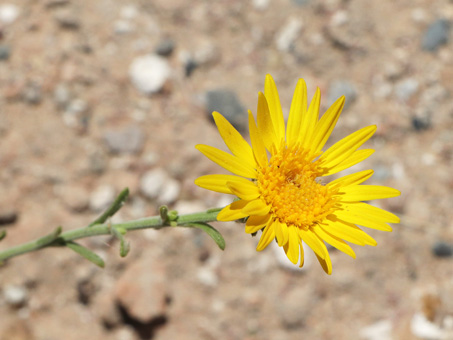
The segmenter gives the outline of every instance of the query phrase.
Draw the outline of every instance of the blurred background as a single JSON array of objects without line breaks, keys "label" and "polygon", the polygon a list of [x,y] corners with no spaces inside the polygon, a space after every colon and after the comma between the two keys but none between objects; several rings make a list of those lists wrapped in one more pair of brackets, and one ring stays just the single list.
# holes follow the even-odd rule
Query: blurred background
[{"label": "blurred background", "polygon": [[131,197],[112,222],[155,215],[161,203],[185,213],[226,205],[232,199],[194,186],[196,176],[223,171],[193,148],[199,143],[225,148],[212,122],[211,111],[218,110],[246,134],[246,109],[256,112],[257,92],[262,91],[266,73],[272,74],[278,87],[284,112],[288,112],[297,78],[306,78],[310,98],[318,85],[322,94],[322,113],[338,96],[347,95],[345,108],[331,139],[331,143],[364,126],[377,123],[378,132],[365,146],[377,149],[374,155],[353,170],[373,168],[376,173],[368,183],[398,187],[403,196],[374,203],[402,217],[392,233],[368,231],[378,242],[378,247],[355,247],[357,260],[332,249],[333,275],[327,276],[309,254],[304,269],[288,265],[280,248],[255,252],[257,240],[244,233],[244,226],[236,223],[215,223],[228,243],[224,253],[204,234],[192,230],[174,229],[136,231],[126,235],[132,249],[127,258],[120,258],[118,242],[107,236],[80,241],[106,259],[106,269],[100,269],[67,249],[48,249],[12,259],[0,269],[0,340],[107,339],[122,340],[171,339],[453,339],[453,99],[453,46],[451,40],[453,2],[448,0],[277,0],[229,1],[139,0],[124,1],[102,0],[12,0],[0,2],[0,229],[9,233],[0,245],[0,250],[38,237],[61,225],[67,230],[89,224],[125,186],[131,189]]}]

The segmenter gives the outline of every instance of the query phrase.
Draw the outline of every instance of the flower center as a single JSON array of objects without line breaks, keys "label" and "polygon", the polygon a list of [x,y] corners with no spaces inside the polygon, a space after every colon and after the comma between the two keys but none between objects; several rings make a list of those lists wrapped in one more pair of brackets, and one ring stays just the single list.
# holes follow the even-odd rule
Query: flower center
[{"label": "flower center", "polygon": [[312,225],[324,219],[331,212],[336,200],[332,197],[335,193],[332,189],[327,186],[323,185],[316,180],[322,173],[317,164],[314,160],[317,156],[297,146],[290,147],[284,146],[274,153],[271,158],[267,167],[258,170],[257,184],[260,189],[261,196],[267,204],[271,206],[271,213],[282,222],[291,225],[306,229]]}]

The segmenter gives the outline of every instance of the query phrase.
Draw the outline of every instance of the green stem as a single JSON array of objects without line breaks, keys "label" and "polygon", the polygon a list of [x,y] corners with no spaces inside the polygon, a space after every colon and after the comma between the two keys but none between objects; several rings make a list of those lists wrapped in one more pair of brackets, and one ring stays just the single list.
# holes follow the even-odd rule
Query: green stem
[{"label": "green stem", "polygon": [[[26,253],[38,250],[46,247],[53,246],[64,245],[68,242],[83,238],[101,235],[111,235],[111,228],[116,228],[128,231],[143,229],[159,229],[165,227],[169,227],[169,225],[165,225],[160,216],[156,216],[115,224],[106,223],[91,225],[82,228],[71,230],[61,233],[54,232],[48,235],[26,243],[1,251],[0,252],[0,263],[5,260]],[[188,214],[179,216],[176,221],[178,226],[183,226],[188,224],[200,222],[205,223],[215,221],[218,213],[220,209],[213,209],[205,212]]]}]

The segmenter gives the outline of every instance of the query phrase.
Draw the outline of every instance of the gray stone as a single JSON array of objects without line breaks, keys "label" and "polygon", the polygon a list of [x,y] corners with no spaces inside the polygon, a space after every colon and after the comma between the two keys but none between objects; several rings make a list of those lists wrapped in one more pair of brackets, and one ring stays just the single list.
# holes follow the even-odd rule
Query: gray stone
[{"label": "gray stone", "polygon": [[186,77],[190,77],[199,65],[198,64],[193,58],[189,58],[184,61],[184,73]]},{"label": "gray stone", "polygon": [[419,87],[419,83],[416,79],[412,78],[408,78],[399,82],[396,86],[395,91],[396,95],[398,99],[404,102],[410,99],[417,91]]},{"label": "gray stone", "polygon": [[35,105],[39,104],[42,100],[42,90],[40,85],[36,83],[32,82],[28,84],[27,84],[24,89],[22,95],[23,98],[26,103],[30,104]]},{"label": "gray stone", "polygon": [[1,61],[5,61],[9,59],[10,55],[10,47],[6,45],[1,44],[0,47],[0,59]]},{"label": "gray stone", "polygon": [[243,132],[247,131],[247,127],[248,127],[246,110],[240,101],[235,92],[228,90],[224,90],[221,89],[217,90],[211,90],[206,93],[206,108],[209,115],[212,120],[211,115],[213,111],[219,112],[232,124],[239,130]]},{"label": "gray stone", "polygon": [[436,242],[435,242],[431,249],[432,253],[437,257],[441,257],[443,258],[448,257],[452,257],[453,255],[453,245],[445,242],[443,241],[438,241]]},{"label": "gray stone", "polygon": [[70,8],[65,8],[57,12],[54,17],[57,22],[61,28],[72,30],[76,30],[79,29],[80,25],[80,20],[72,8],[68,7]]},{"label": "gray stone", "polygon": [[0,209],[0,225],[4,225],[13,224],[17,221],[19,214],[17,210],[12,206],[9,207],[5,206],[1,206]]},{"label": "gray stone", "polygon": [[170,56],[173,52],[175,47],[175,41],[169,38],[167,38],[162,40],[158,43],[158,44],[155,49],[155,53],[158,55],[166,57]]},{"label": "gray stone", "polygon": [[429,26],[425,32],[423,36],[421,45],[424,50],[432,52],[436,51],[439,47],[443,45],[448,43],[449,39],[450,29],[450,25],[448,21],[444,19],[438,19]]},{"label": "gray stone", "polygon": [[46,8],[54,8],[67,5],[71,2],[68,0],[47,0],[45,4]]},{"label": "gray stone", "polygon": [[412,117],[411,121],[413,128],[417,131],[423,131],[428,129],[431,128],[431,115],[429,111],[425,111]]},{"label": "gray stone", "polygon": [[383,165],[376,165],[374,168],[374,170],[373,179],[379,181],[384,181],[391,177],[391,171],[387,166]]},{"label": "gray stone", "polygon": [[145,138],[144,132],[140,127],[136,126],[129,126],[119,130],[111,130],[104,133],[104,140],[110,152],[116,154],[124,154],[122,153],[130,154],[139,153],[142,149],[144,144]]},{"label": "gray stone", "polygon": [[3,290],[3,292],[4,298],[7,304],[13,307],[17,308],[22,306],[27,302],[28,298],[28,294],[27,289],[21,286],[11,285],[7,285]]},{"label": "gray stone", "polygon": [[310,3],[310,0],[292,0],[293,3],[298,6],[302,6],[306,5]]},{"label": "gray stone", "polygon": [[328,97],[327,101],[329,106],[333,104],[337,99],[343,95],[346,97],[345,102],[344,109],[348,108],[357,98],[357,91],[354,85],[350,81],[346,80],[335,80],[330,84],[328,92]]},{"label": "gray stone", "polygon": [[157,55],[146,55],[134,59],[129,68],[129,74],[132,84],[141,92],[145,94],[151,94],[156,93],[162,90],[165,84],[169,79],[171,73],[171,69],[167,61],[163,58]]}]

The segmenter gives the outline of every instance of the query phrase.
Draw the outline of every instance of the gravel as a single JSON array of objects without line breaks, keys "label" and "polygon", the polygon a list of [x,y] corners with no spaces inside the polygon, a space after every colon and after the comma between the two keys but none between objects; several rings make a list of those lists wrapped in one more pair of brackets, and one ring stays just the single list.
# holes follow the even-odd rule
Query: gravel
[{"label": "gravel", "polygon": [[151,94],[156,93],[162,90],[165,83],[169,80],[171,72],[171,68],[166,60],[160,56],[156,55],[147,55],[138,57],[133,60],[129,68],[129,72],[130,80],[137,90],[144,94]]},{"label": "gravel", "polygon": [[443,19],[439,19],[430,24],[426,30],[422,38],[422,42],[421,43],[422,49],[430,52],[434,52],[440,48],[441,46],[446,44],[449,42],[450,30],[450,24],[447,20]]}]

